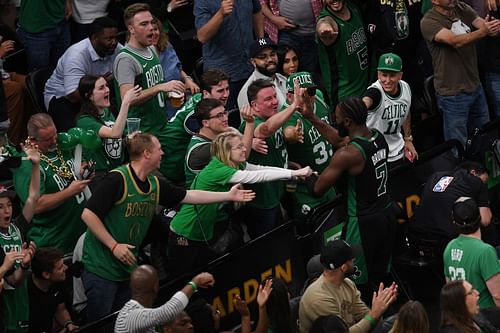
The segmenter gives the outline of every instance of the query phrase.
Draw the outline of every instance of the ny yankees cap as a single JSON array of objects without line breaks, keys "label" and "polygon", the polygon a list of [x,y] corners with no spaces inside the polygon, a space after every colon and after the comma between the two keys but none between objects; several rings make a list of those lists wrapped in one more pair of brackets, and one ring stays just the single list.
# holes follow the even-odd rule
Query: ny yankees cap
[{"label": "ny yankees cap", "polygon": [[311,74],[308,72],[302,71],[304,72],[299,72],[291,74],[288,78],[286,83],[286,87],[288,91],[294,91],[294,85],[295,81],[298,81],[299,85],[300,88],[304,88],[315,87],[317,86],[314,82]]},{"label": "ny yankees cap", "polygon": [[454,223],[458,225],[467,225],[471,224],[476,223],[479,218],[480,218],[480,214],[479,209],[474,199],[470,197],[459,197],[454,203],[452,209],[452,214]]},{"label": "ny yankees cap", "polygon": [[0,198],[7,197],[11,199],[11,200],[15,198],[16,194],[16,192],[8,189],[5,185],[1,184],[0,185]]},{"label": "ny yankees cap", "polygon": [[323,248],[320,255],[320,260],[323,266],[328,269],[333,270],[339,267],[348,261],[354,258],[361,253],[360,247],[355,246],[351,247],[348,243],[343,240],[334,240],[327,243]]},{"label": "ny yankees cap", "polygon": [[271,48],[276,51],[278,47],[276,43],[269,38],[265,37],[266,38],[261,38],[253,41],[251,45],[250,46],[250,57],[253,58],[257,56],[263,49],[267,48]]},{"label": "ny yankees cap", "polygon": [[400,72],[402,69],[402,62],[401,58],[397,55],[393,53],[385,53],[380,56],[378,64],[377,70],[384,71]]}]

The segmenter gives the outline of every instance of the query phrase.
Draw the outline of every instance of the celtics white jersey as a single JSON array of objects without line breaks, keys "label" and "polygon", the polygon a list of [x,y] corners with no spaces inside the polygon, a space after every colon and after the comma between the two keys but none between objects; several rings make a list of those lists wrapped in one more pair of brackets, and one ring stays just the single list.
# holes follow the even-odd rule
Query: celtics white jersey
[{"label": "celtics white jersey", "polygon": [[378,80],[368,88],[377,88],[381,93],[381,99],[379,105],[373,107],[369,110],[366,123],[369,128],[374,128],[383,133],[389,147],[389,152],[388,161],[391,162],[398,160],[403,156],[404,140],[401,131],[402,124],[409,115],[411,103],[411,91],[408,83],[402,80],[399,81],[399,94],[394,97],[385,93],[379,81]]}]

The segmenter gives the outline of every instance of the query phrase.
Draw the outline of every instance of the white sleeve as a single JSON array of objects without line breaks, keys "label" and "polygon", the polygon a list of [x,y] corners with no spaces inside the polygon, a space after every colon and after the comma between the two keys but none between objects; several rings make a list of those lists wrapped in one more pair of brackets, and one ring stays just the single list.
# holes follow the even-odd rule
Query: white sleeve
[{"label": "white sleeve", "polygon": [[155,327],[156,326],[172,320],[188,305],[188,297],[183,292],[179,291],[168,301],[160,307],[152,309],[150,308],[145,308],[135,309],[123,316],[120,316],[115,324],[115,333],[119,332],[138,333]]},{"label": "white sleeve", "polygon": [[239,183],[248,184],[271,181],[286,179],[290,179],[292,176],[292,170],[275,167],[255,165],[247,163],[245,170],[239,170],[233,175],[229,181],[231,183]]}]

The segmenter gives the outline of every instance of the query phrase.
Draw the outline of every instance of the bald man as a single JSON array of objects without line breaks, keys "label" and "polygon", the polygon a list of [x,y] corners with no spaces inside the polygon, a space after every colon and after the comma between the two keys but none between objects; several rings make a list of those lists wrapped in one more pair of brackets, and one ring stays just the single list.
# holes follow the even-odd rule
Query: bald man
[{"label": "bald man", "polygon": [[151,308],[159,290],[159,279],[155,268],[149,265],[141,265],[132,272],[130,280],[130,286],[132,294],[132,299],[126,303],[119,313],[115,324],[114,333],[131,333],[138,332],[151,333],[155,332],[154,328],[165,323],[173,320],[181,313],[188,303],[189,299],[198,288],[207,288],[214,285],[214,279],[212,275],[208,273],[201,273],[194,277],[183,289],[179,291],[168,301],[163,305],[157,308]]}]

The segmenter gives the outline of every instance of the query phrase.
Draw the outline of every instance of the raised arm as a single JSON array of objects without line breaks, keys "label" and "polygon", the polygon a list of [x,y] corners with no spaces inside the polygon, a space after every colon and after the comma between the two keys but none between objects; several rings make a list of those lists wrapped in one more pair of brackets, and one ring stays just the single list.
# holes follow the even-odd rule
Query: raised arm
[{"label": "raised arm", "polygon": [[[219,29],[223,22],[224,18],[232,13],[234,4],[233,5],[233,0],[222,0],[221,3],[220,8],[202,27],[197,30],[197,39],[203,44],[211,40],[217,33]],[[220,0],[213,0],[218,1]]]},{"label": "raised arm", "polygon": [[120,110],[113,127],[103,126],[99,129],[98,135],[102,138],[112,138],[116,139],[121,138],[123,134],[130,105],[141,95],[142,88],[138,85],[125,92],[121,105]]},{"label": "raised arm", "polygon": [[35,205],[40,197],[40,155],[38,151],[38,147],[27,140],[23,146],[23,149],[26,155],[28,160],[32,161],[32,169],[28,196],[24,205],[22,213],[26,221],[29,223],[32,219],[35,212]]},{"label": "raised arm", "polygon": [[246,105],[241,108],[240,112],[240,116],[245,122],[245,129],[243,135],[242,141],[246,149],[246,158],[248,158],[251,152],[254,135],[254,119],[253,112],[250,105]]}]

